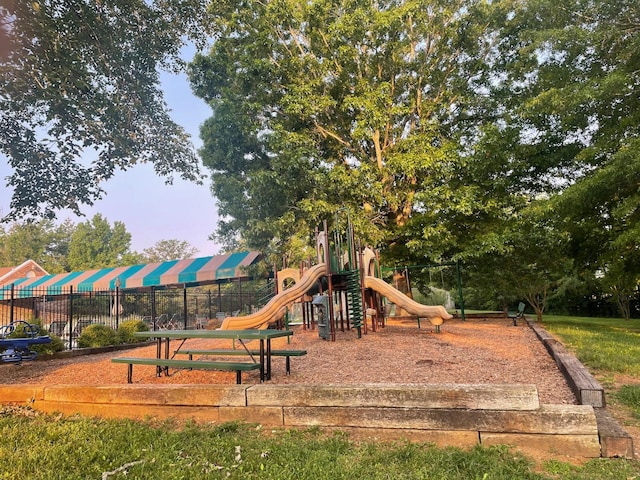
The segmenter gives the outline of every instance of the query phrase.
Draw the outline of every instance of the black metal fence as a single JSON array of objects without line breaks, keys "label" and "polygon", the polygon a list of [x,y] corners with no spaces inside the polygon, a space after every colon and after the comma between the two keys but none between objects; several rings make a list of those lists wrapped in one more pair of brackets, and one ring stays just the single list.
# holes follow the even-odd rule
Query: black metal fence
[{"label": "black metal fence", "polygon": [[50,333],[61,337],[69,348],[73,348],[75,341],[86,326],[95,323],[107,325],[115,329],[126,320],[144,320],[151,329],[185,329],[204,328],[212,321],[220,321],[226,316],[255,311],[265,304],[273,287],[263,280],[204,287],[182,288],[158,288],[101,290],[86,292],[75,291],[71,288],[51,294],[51,288],[38,288],[19,290],[12,285],[0,287],[0,325],[6,325],[18,320],[37,321]]}]

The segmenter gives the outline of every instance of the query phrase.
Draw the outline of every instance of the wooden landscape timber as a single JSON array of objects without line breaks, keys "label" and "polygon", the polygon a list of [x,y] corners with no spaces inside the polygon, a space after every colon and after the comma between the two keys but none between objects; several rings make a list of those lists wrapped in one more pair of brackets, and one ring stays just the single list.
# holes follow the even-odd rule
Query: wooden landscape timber
[{"label": "wooden landscape timber", "polygon": [[560,371],[562,372],[580,404],[586,404],[601,408],[606,407],[604,389],[579,360],[574,355],[567,351],[563,345],[540,326],[533,322],[528,322],[533,331],[534,331],[549,353],[556,362]]},{"label": "wooden landscape timber", "polygon": [[537,449],[547,454],[557,452],[574,457],[599,457],[601,452],[596,415],[591,405],[540,405],[535,385],[390,385],[370,384],[341,386],[241,385],[164,385],[151,385],[72,386],[68,385],[14,385],[0,386],[0,398],[9,403],[30,403],[33,408],[49,413],[80,414],[107,417],[170,417],[215,422],[244,421],[272,427],[293,428],[319,427],[329,429],[340,429],[369,439],[409,439],[413,441],[433,442],[439,445],[468,446],[484,444],[506,443],[525,450]]}]

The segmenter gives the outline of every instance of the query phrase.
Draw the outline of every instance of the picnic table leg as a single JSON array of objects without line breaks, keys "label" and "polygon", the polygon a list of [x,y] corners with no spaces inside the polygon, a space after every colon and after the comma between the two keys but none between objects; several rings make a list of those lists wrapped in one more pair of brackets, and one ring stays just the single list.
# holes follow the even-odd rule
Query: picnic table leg
[{"label": "picnic table leg", "polygon": [[260,381],[264,383],[265,377],[265,356],[264,339],[260,339]]},{"label": "picnic table leg", "polygon": [[[170,339],[168,336],[165,341],[165,354],[164,358],[167,359],[169,359],[170,344]],[[165,376],[169,376],[169,367],[167,366],[165,366]]]},{"label": "picnic table leg", "polygon": [[128,368],[127,381],[130,385],[132,382],[132,374],[133,364],[128,364]]},{"label": "picnic table leg", "polygon": [[[160,359],[162,358],[162,339],[158,336],[157,343],[157,358]],[[156,365],[156,376],[160,378],[162,371],[162,367],[158,365],[157,367]]]},{"label": "picnic table leg", "polygon": [[267,365],[267,372],[266,374],[267,380],[271,380],[271,340],[267,339],[266,357]]},{"label": "picnic table leg", "polygon": [[236,384],[240,385],[241,383],[241,372],[242,371],[238,370],[236,372]]}]

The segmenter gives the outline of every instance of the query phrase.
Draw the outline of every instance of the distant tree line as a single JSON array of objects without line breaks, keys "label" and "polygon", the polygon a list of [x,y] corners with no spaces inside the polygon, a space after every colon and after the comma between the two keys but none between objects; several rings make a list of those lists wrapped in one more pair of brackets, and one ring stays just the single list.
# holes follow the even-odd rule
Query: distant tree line
[{"label": "distant tree line", "polygon": [[154,245],[139,252],[131,251],[131,235],[126,229],[124,223],[117,221],[112,225],[101,214],[97,214],[91,219],[74,225],[69,219],[57,225],[51,220],[44,220],[11,224],[4,228],[0,227],[0,267],[17,266],[28,260],[34,260],[51,274],[96,269],[189,258],[196,256],[198,250],[187,242],[179,240],[160,240]]}]

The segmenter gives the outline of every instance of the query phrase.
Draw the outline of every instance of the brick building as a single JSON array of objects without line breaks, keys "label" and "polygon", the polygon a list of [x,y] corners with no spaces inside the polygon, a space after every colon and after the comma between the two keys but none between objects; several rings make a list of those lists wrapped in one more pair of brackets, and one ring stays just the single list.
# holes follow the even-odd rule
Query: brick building
[{"label": "brick building", "polygon": [[10,267],[0,267],[0,286],[9,285],[19,279],[39,277],[47,275],[49,273],[33,260],[27,260],[18,266]]}]

